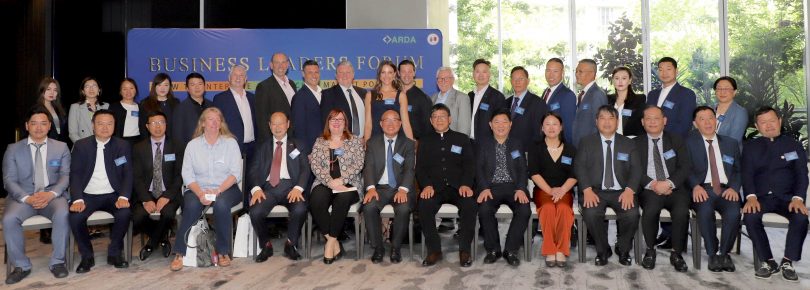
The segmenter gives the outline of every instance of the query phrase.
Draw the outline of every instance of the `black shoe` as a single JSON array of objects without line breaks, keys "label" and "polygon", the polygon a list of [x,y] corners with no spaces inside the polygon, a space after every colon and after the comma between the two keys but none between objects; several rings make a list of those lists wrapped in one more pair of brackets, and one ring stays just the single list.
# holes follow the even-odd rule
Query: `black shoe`
[{"label": "black shoe", "polygon": [[594,264],[597,266],[603,266],[607,264],[608,262],[608,256],[605,254],[597,254],[596,259],[595,257]]},{"label": "black shoe", "polygon": [[667,250],[672,249],[672,242],[671,238],[669,238],[664,241],[664,242],[659,244],[657,248]]},{"label": "black shoe", "polygon": [[128,268],[129,265],[127,261],[121,256],[108,256],[107,259],[107,263],[108,265],[112,265],[116,268]]},{"label": "black shoe", "polygon": [[95,265],[94,258],[82,258],[81,261],[76,270],[76,273],[84,273],[89,272],[94,265]]},{"label": "black shoe", "polygon": [[656,257],[657,254],[655,249],[649,249],[649,247],[646,251],[641,263],[643,268],[650,270],[655,269]]},{"label": "black shoe", "polygon": [[273,256],[273,249],[272,245],[268,242],[261,250],[260,252],[254,259],[255,262],[260,263],[264,262]]},{"label": "black shoe", "polygon": [[672,251],[670,257],[670,262],[674,267],[677,272],[685,272],[688,270],[688,266],[683,258],[680,253]]},{"label": "black shoe", "polygon": [[671,239],[670,236],[662,234],[656,238],[655,243],[657,245],[659,245],[665,242],[666,241]]},{"label": "black shoe", "polygon": [[755,269],[755,277],[761,279],[770,279],[771,275],[779,272],[781,267],[773,260],[770,260],[761,262],[761,266]]},{"label": "black shoe", "polygon": [[422,266],[431,266],[435,265],[438,261],[442,260],[442,253],[440,252],[430,253],[424,260],[423,259]]},{"label": "black shoe", "polygon": [[142,261],[146,260],[152,254],[153,250],[152,246],[146,245],[142,247],[139,253],[139,259]]},{"label": "black shoe", "polygon": [[40,242],[44,244],[51,244],[52,242],[51,236],[52,232],[52,230],[50,229],[41,229],[40,232]]},{"label": "black shoe", "polygon": [[437,229],[439,233],[446,233],[455,229],[455,226],[452,224],[445,224],[443,223],[439,225]]},{"label": "black shoe", "polygon": [[336,254],[334,258],[335,260],[339,260],[340,259],[344,256],[345,252],[342,242],[338,241],[339,247],[340,252]]},{"label": "black shoe", "polygon": [[469,253],[465,251],[460,251],[459,254],[460,261],[459,262],[461,267],[470,267],[472,264],[472,259],[470,253]]},{"label": "black shoe", "polygon": [[372,263],[375,264],[381,263],[383,261],[384,253],[384,249],[382,248],[375,248],[373,254],[371,258]]},{"label": "black shoe", "polygon": [[488,251],[486,255],[483,262],[485,264],[491,264],[496,262],[502,255],[503,254],[499,251]]},{"label": "black shoe", "polygon": [[14,284],[19,282],[26,277],[31,273],[31,269],[23,271],[21,267],[15,267],[13,271],[7,275],[7,277],[5,281],[6,284]]},{"label": "black shoe", "polygon": [[735,272],[736,269],[734,264],[729,254],[727,253],[721,256],[722,258],[721,262],[723,271],[728,272]]},{"label": "black shoe", "polygon": [[52,266],[50,270],[54,277],[57,278],[64,278],[68,276],[68,271],[64,263],[60,264],[57,264]]},{"label": "black shoe", "polygon": [[160,243],[160,247],[162,248],[162,255],[166,258],[168,258],[171,254],[171,245],[169,241],[167,240]]},{"label": "black shoe", "polygon": [[629,254],[630,253],[623,253],[619,252],[618,254],[617,252],[619,259],[619,263],[622,265],[627,266],[631,266],[632,264],[632,260]]},{"label": "black shoe", "polygon": [[509,265],[514,266],[518,266],[520,265],[520,261],[517,254],[512,252],[504,252],[503,256]]},{"label": "black shoe", "polygon": [[723,271],[722,259],[720,255],[710,255],[709,257],[708,270],[712,272],[719,272]]},{"label": "black shoe", "polygon": [[391,252],[390,259],[391,263],[396,264],[400,263],[402,260],[400,249],[393,248]]},{"label": "black shoe", "polygon": [[798,277],[796,272],[793,266],[791,261],[783,259],[777,271],[781,270],[782,271],[782,275],[785,280],[792,282],[798,282]]},{"label": "black shoe", "polygon": [[290,241],[285,242],[284,251],[284,256],[291,260],[299,260],[301,257],[297,250],[297,247],[293,245]]}]

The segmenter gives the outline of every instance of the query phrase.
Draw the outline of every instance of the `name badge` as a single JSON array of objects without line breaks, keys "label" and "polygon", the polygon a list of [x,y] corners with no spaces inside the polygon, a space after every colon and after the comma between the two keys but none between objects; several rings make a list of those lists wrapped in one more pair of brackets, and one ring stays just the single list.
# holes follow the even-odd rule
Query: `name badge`
[{"label": "name badge", "polygon": [[116,166],[120,166],[126,163],[127,163],[126,157],[124,156],[122,156],[114,160],[114,162]]},{"label": "name badge", "polygon": [[130,112],[132,117],[139,117],[139,111],[132,111]]},{"label": "name badge", "polygon": [[289,157],[292,159],[296,159],[300,154],[300,152],[297,148],[295,149],[289,153]]},{"label": "name badge", "polygon": [[582,105],[582,110],[588,110],[590,108],[590,104],[586,103]]},{"label": "name badge", "polygon": [[334,154],[337,156],[342,156],[344,154],[344,150],[341,148],[337,148],[336,150],[335,148]]},{"label": "name badge", "polygon": [[673,108],[675,104],[672,102],[668,100],[667,100],[663,103],[663,107],[670,109],[674,109]]},{"label": "name badge", "polygon": [[488,111],[489,107],[489,104],[485,103],[481,103],[479,106],[479,109],[484,111]]},{"label": "name badge", "polygon": [[515,150],[511,152],[511,155],[512,159],[518,159],[520,156],[521,155],[519,151],[517,150]]},{"label": "name badge", "polygon": [[619,152],[621,153],[617,153],[617,160],[622,161],[629,161],[629,154]]},{"label": "name badge", "polygon": [[523,115],[525,111],[525,109],[521,107],[516,107],[515,112],[516,113],[520,115]]},{"label": "name badge", "polygon": [[623,117],[624,116],[627,117],[631,117],[633,111],[630,109],[623,109],[621,113]]},{"label": "name badge", "polygon": [[452,152],[456,154],[461,154],[462,152],[462,147],[456,145],[452,145],[451,148],[451,152]]},{"label": "name badge", "polygon": [[798,159],[798,155],[796,151],[792,151],[784,154],[784,158],[788,161],[796,160]]},{"label": "name badge", "polygon": [[385,99],[384,102],[385,105],[394,105],[395,101],[394,99]]},{"label": "name badge", "polygon": [[554,103],[550,105],[550,110],[553,111],[560,109],[560,104],[558,103]]},{"label": "name badge", "polygon": [[675,154],[674,150],[671,149],[665,152],[664,153],[664,157],[667,161],[668,160],[676,156],[676,152]]},{"label": "name badge", "polygon": [[719,122],[724,122],[724,121],[726,117],[725,115],[719,115],[721,116],[717,116],[719,117],[717,118]]},{"label": "name badge", "polygon": [[176,159],[176,157],[174,153],[170,154],[165,154],[164,157],[164,161],[168,162],[177,160]]},{"label": "name badge", "polygon": [[48,166],[55,167],[60,167],[61,165],[61,160],[59,159],[53,159],[55,160],[51,160],[48,162]]},{"label": "name badge", "polygon": [[393,157],[394,160],[401,165],[404,161],[404,157],[402,157],[399,153],[395,153]]},{"label": "name badge", "polygon": [[568,165],[572,165],[572,158],[567,156],[561,156],[561,163],[564,164]]},{"label": "name badge", "polygon": [[412,112],[413,107],[411,106],[413,105],[408,105],[407,109],[408,107],[408,112]]},{"label": "name badge", "polygon": [[213,194],[205,194],[205,199],[213,202],[217,200],[216,199],[217,195]]},{"label": "name badge", "polygon": [[733,165],[734,162],[734,158],[728,155],[723,154],[722,157],[723,162],[729,164],[729,165]]}]

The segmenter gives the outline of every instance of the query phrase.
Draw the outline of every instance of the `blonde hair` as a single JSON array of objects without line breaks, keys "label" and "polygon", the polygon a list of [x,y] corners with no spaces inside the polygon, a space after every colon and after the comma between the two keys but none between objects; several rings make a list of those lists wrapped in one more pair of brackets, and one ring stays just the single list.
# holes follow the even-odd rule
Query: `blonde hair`
[{"label": "blonde hair", "polygon": [[222,113],[218,108],[214,107],[209,107],[203,111],[200,115],[200,117],[192,138],[196,138],[204,134],[204,127],[205,117],[208,112],[217,114],[221,122],[219,133],[220,136],[225,136],[236,139],[235,137],[228,128],[227,124]]}]

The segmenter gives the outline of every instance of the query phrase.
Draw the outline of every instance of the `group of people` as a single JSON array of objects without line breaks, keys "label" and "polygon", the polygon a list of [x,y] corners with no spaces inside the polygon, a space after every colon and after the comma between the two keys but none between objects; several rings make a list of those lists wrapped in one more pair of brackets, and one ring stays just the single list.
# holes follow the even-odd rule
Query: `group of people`
[{"label": "group of people", "polygon": [[[782,119],[774,108],[764,107],[755,112],[755,125],[761,135],[742,146],[749,113],[733,100],[738,85],[732,77],[721,77],[713,84],[719,102],[713,107],[697,106],[694,92],[677,83],[677,61],[666,56],[657,63],[662,86],[646,97],[633,91],[631,70],[622,66],[611,72],[615,93],[609,96],[595,83],[597,62],[585,58],[576,67],[577,94],[563,84],[564,62],[554,57],[546,63],[545,78],[549,86],[538,96],[529,91],[529,71],[519,66],[511,70],[510,79],[514,94],[507,98],[490,84],[490,63],[482,58],[473,62],[475,88],[465,95],[454,88],[454,70],[444,66],[435,73],[439,91],[430,97],[415,85],[415,64],[409,60],[379,63],[375,86],[367,90],[354,85],[353,65],[345,60],[336,67],[337,84],[325,90],[320,87],[320,65],[312,60],[302,63],[303,87],[286,77],[290,62],[284,53],[275,53],[271,60],[272,75],[258,85],[254,94],[246,90],[247,67],[237,65],[230,68],[228,89],[206,100],[204,76],[193,72],[186,77],[188,97],[181,102],[174,97],[172,80],[162,72],[153,78],[148,96],[138,105],[136,81],[126,78],[120,85],[121,101],[113,104],[101,103],[98,82],[92,78],[83,79],[79,103],[72,104],[67,118],[61,106],[58,81],[48,77],[41,82],[39,102],[24,118],[28,137],[9,146],[3,158],[4,186],[9,193],[3,218],[4,236],[13,268],[5,283],[17,283],[31,272],[31,263],[25,254],[21,223],[37,214],[53,221],[53,253],[48,267],[57,279],[68,275],[64,255],[70,229],[75,237],[82,257],[76,273],[89,272],[95,263],[86,220],[94,211],[106,211],[114,216],[106,262],[118,268],[129,267],[122,253],[123,239],[130,222],[149,239],[138,254],[143,261],[159,248],[173,271],[182,269],[187,246],[185,234],[209,206],[213,211],[218,266],[231,265],[231,208],[244,203],[262,249],[254,261],[264,262],[274,254],[266,216],[278,204],[290,210],[283,256],[297,261],[301,230],[309,211],[325,240],[323,262],[329,265],[344,255],[340,237],[350,208],[357,205],[368,230],[373,263],[381,263],[386,255],[380,211],[388,204],[394,208],[389,259],[393,263],[402,262],[401,247],[412,211],[421,223],[427,252],[421,265],[430,266],[444,259],[435,217],[443,203],[458,207],[459,265],[469,268],[476,218],[481,221],[487,265],[502,258],[512,266],[520,265],[518,253],[531,217],[530,200],[535,202],[543,235],[541,252],[548,267],[566,267],[576,200],[597,248],[596,265],[604,266],[615,250],[621,265],[629,265],[632,241],[640,220],[647,249],[641,263],[647,270],[655,267],[660,212],[666,208],[671,214],[671,263],[679,273],[689,269],[681,255],[685,249],[690,207],[697,213],[711,271],[735,271],[728,253],[738,233],[741,213],[761,263],[755,275],[764,279],[780,271],[787,280],[798,280],[792,262],[799,261],[808,223],[804,196],[808,185],[807,156],[800,143],[780,131]],[[762,222],[762,214],[773,212],[790,219],[784,258],[778,263],[774,260]],[[495,214],[501,205],[509,206],[513,215],[502,247]],[[605,214],[607,206],[616,211],[618,240],[613,250],[609,247]],[[167,235],[179,207],[182,215],[173,247]],[[721,239],[716,238],[715,210],[722,216]]]}]

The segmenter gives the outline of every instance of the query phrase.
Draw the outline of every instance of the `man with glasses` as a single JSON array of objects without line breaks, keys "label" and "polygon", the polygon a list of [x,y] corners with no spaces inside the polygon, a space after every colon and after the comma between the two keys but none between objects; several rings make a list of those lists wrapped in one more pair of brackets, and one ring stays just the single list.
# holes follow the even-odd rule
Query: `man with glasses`
[{"label": "man with glasses", "polygon": [[470,123],[471,119],[471,110],[468,96],[453,88],[455,77],[452,69],[448,67],[440,67],[436,74],[437,84],[439,91],[430,97],[434,104],[444,104],[449,110],[451,114],[458,121],[451,123],[450,128],[452,130],[469,136],[471,127]]}]

